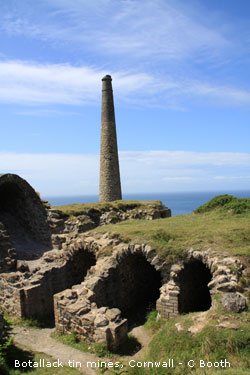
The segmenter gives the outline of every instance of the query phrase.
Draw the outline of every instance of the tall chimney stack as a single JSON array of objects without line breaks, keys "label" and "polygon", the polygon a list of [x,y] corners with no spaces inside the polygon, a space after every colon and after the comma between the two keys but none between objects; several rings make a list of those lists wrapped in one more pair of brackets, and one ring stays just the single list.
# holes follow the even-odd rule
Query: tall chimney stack
[{"label": "tall chimney stack", "polygon": [[106,75],[102,80],[102,101],[101,124],[101,139],[100,162],[100,174],[99,197],[99,201],[106,201],[108,202],[122,199],[119,165],[115,118],[112,84],[112,79],[110,75]]}]

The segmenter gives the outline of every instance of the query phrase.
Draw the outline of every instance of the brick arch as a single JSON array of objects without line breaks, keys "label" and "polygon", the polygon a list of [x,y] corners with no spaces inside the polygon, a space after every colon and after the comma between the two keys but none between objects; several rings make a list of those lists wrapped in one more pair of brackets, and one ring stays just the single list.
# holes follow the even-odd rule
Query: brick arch
[{"label": "brick arch", "polygon": [[31,246],[34,247],[34,253],[36,246],[38,251],[39,245],[43,245],[44,250],[50,246],[51,237],[47,221],[47,214],[46,209],[37,193],[35,191],[26,181],[17,175],[13,174],[0,175],[0,219],[6,230],[13,247],[18,251],[21,258],[23,253]]},{"label": "brick arch", "polygon": [[201,252],[190,249],[186,260],[178,264],[173,264],[171,267],[168,281],[163,286],[161,289],[161,295],[157,302],[157,309],[159,317],[166,319],[175,317],[179,314],[209,310],[212,305],[212,295],[216,289],[217,286],[213,287],[216,280],[216,275],[215,266],[218,261],[217,257],[212,257],[206,252]]}]

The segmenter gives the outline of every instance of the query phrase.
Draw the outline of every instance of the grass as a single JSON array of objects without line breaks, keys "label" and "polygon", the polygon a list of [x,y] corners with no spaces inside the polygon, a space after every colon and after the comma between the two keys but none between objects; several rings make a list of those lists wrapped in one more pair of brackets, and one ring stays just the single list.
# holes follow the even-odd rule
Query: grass
[{"label": "grass", "polygon": [[125,242],[144,243],[148,243],[156,250],[159,255],[171,262],[183,258],[185,254],[191,247],[198,250],[204,250],[211,248],[225,254],[240,256],[248,256],[250,253],[250,214],[243,214],[235,216],[222,212],[212,211],[199,214],[180,215],[165,219],[159,219],[151,221],[141,220],[134,220],[95,228],[95,231],[103,233],[108,232],[118,234]]},{"label": "grass", "polygon": [[79,204],[73,204],[69,205],[57,206],[51,207],[54,209],[60,214],[64,216],[77,216],[89,213],[89,211],[105,211],[110,209],[125,210],[138,208],[136,209],[144,209],[149,206],[147,205],[158,206],[163,204],[159,201],[155,200],[156,201],[140,201],[132,200],[128,201],[122,200],[116,200],[118,201],[108,202],[85,203]]},{"label": "grass", "polygon": [[[244,375],[249,374],[250,360],[249,354],[250,350],[250,331],[249,320],[250,316],[249,312],[238,314],[231,313],[224,309],[219,302],[218,306],[208,311],[204,328],[194,336],[188,330],[200,313],[194,313],[180,316],[175,319],[171,319],[159,326],[150,344],[146,355],[139,361],[157,361],[159,362],[168,361],[169,358],[173,358],[175,364],[174,368],[152,368],[148,369],[144,367],[127,368],[129,375],[142,375],[146,374],[159,375],[174,375],[187,374],[204,375],[223,374],[232,375],[239,374]],[[221,367],[217,369],[213,368],[200,368],[199,364],[199,360],[213,362],[217,362],[225,359],[231,364],[231,368],[222,369]],[[220,321],[225,321],[236,324],[239,329],[225,328],[219,329],[215,327]],[[156,314],[150,313],[145,326],[154,326],[154,322],[156,323]],[[192,369],[187,365],[189,360],[194,360],[197,365]],[[184,331],[178,332],[175,325],[178,322],[182,327]],[[178,365],[180,361],[184,365]],[[217,302],[221,297],[217,297]]]},{"label": "grass", "polygon": [[154,333],[155,332],[157,331],[163,326],[164,322],[163,320],[157,320],[157,317],[158,313],[156,310],[152,310],[147,314],[146,321],[144,325],[144,327],[148,330],[149,330]]}]

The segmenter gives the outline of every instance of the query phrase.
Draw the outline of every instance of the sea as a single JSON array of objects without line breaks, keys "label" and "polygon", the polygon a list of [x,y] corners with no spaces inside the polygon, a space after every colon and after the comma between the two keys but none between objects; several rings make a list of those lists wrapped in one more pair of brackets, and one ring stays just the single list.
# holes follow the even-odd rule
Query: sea
[{"label": "sea", "polygon": [[[250,190],[245,191],[231,191],[197,192],[183,192],[161,193],[149,193],[123,194],[123,200],[140,200],[144,201],[149,200],[159,200],[166,206],[171,209],[172,216],[181,215],[190,213],[198,207],[202,205],[210,200],[217,195],[228,194],[232,195],[239,198],[250,198]],[[98,202],[98,195],[84,195],[80,196],[44,197],[52,206],[57,206],[78,203],[91,203]]]}]

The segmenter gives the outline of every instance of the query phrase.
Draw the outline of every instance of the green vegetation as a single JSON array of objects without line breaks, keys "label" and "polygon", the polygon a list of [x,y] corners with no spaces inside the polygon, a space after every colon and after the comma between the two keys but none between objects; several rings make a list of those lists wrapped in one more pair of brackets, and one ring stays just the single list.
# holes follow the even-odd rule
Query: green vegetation
[{"label": "green vegetation", "polygon": [[250,214],[230,215],[224,212],[214,210],[200,214],[182,215],[164,219],[159,219],[151,221],[141,220],[133,220],[110,225],[102,226],[95,228],[95,232],[118,234],[124,242],[147,243],[155,249],[159,255],[171,262],[183,258],[187,250],[192,248],[199,250],[204,250],[211,248],[223,254],[239,256],[248,256],[250,253]]},{"label": "green vegetation", "polygon": [[9,323],[4,319],[1,331],[0,342],[0,371],[2,374],[6,374],[8,373],[7,358],[8,353],[12,344],[12,340],[9,335],[10,327]]},{"label": "green vegetation", "polygon": [[[191,334],[188,330],[191,326],[199,322],[199,318],[203,313],[194,313],[181,316],[167,321],[160,325],[150,344],[146,355],[139,361],[148,361],[167,362],[169,358],[173,358],[175,364],[174,368],[150,368],[148,369],[144,367],[126,368],[130,375],[142,375],[146,374],[159,375],[175,375],[186,374],[205,375],[222,374],[233,375],[238,374],[245,375],[249,374],[250,359],[249,355],[250,347],[250,338],[249,313],[245,312],[238,314],[230,313],[222,307],[219,301],[220,297],[216,298],[218,306],[213,308],[207,312],[204,318],[204,323],[199,332],[195,334]],[[188,361],[193,359],[198,365],[200,359],[206,362],[218,362],[226,359],[232,366],[225,369],[221,367],[217,368],[201,368],[198,366],[191,368],[187,366]],[[156,314],[153,312],[148,315],[148,319],[144,326],[154,326],[153,320],[156,324]],[[221,322],[228,323],[228,328],[217,328]],[[176,323],[181,327],[181,331],[177,331]],[[181,366],[177,365],[180,362],[184,364]]]},{"label": "green vegetation", "polygon": [[127,210],[130,209],[145,209],[148,205],[157,206],[163,204],[159,201],[139,201],[133,200],[129,201],[121,200],[116,200],[118,201],[108,202],[87,203],[58,206],[51,207],[63,216],[72,216],[70,215],[76,216],[83,215],[90,212],[94,213],[96,211],[105,211],[111,209]]},{"label": "green vegetation", "polygon": [[165,322],[162,320],[157,320],[157,317],[158,313],[156,310],[152,310],[147,314],[146,321],[144,325],[144,327],[152,332],[156,332],[157,331],[163,326]]},{"label": "green vegetation", "polygon": [[223,195],[217,196],[215,197],[205,204],[197,208],[194,212],[197,213],[203,213],[208,212],[212,210],[220,210],[225,212],[225,211],[230,214],[242,214],[246,213],[250,214],[250,198],[237,198],[233,196],[229,195],[225,194],[227,195]]}]

